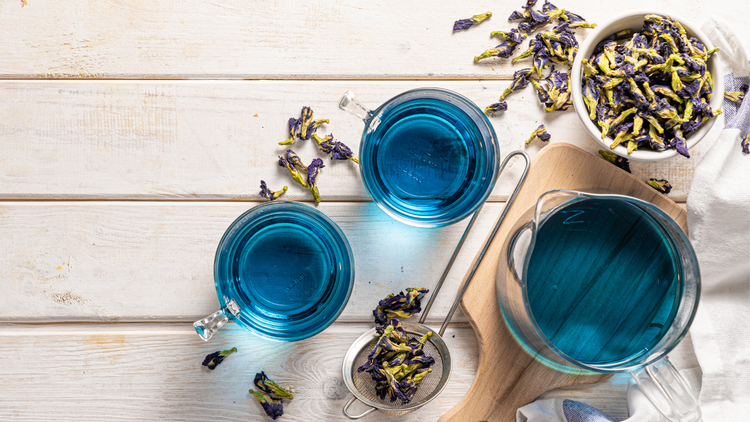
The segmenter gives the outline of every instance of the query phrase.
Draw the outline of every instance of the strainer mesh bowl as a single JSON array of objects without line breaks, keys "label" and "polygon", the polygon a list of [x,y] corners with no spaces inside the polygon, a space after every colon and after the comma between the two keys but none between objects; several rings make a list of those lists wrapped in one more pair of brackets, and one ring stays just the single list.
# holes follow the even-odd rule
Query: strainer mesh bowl
[{"label": "strainer mesh bowl", "polygon": [[[357,372],[357,368],[366,363],[369,355],[376,345],[376,338],[368,346],[362,349],[355,359],[352,374],[356,388],[363,396],[375,404],[382,406],[396,406],[400,404],[400,399],[392,402],[388,396],[383,400],[376,395],[375,389],[376,381],[372,379],[370,373],[364,372]],[[425,355],[435,358],[435,363],[431,366],[432,372],[425,376],[417,391],[412,399],[407,405],[424,401],[431,392],[433,392],[438,385],[443,371],[442,360],[438,351],[432,342],[428,340],[423,349]],[[409,335],[410,339],[415,338],[419,340],[419,336]]]},{"label": "strainer mesh bowl", "polygon": [[[424,346],[423,350],[425,355],[433,358],[436,362],[431,366],[432,372],[425,376],[412,399],[409,403],[403,404],[400,400],[390,401],[390,397],[386,395],[385,399],[381,399],[377,396],[375,388],[376,382],[368,372],[358,372],[357,368],[366,363],[369,355],[376,345],[379,337],[372,331],[362,336],[369,335],[369,339],[365,338],[361,347],[352,361],[352,366],[348,368],[353,385],[348,385],[356,397],[365,404],[374,407],[385,414],[394,415],[401,415],[421,407],[440,393],[448,380],[450,373],[450,356],[442,339],[433,330],[433,335]],[[402,323],[409,338],[419,340],[428,331],[432,331],[427,327],[416,324]]]}]

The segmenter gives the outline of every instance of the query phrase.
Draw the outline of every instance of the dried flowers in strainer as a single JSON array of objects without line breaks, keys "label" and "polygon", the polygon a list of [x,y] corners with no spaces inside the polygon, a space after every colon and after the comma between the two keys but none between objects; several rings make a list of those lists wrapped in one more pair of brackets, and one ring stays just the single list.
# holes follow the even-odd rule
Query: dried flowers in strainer
[{"label": "dried flowers in strainer", "polygon": [[398,295],[390,294],[378,303],[377,307],[373,312],[376,324],[385,325],[389,319],[396,318],[408,318],[421,311],[421,299],[430,291],[425,288],[407,288],[406,293],[400,292]]},{"label": "dried flowers in strainer", "polygon": [[409,337],[398,319],[394,319],[376,330],[380,336],[375,346],[368,356],[367,362],[358,368],[357,372],[368,372],[376,383],[375,390],[376,395],[383,401],[387,396],[391,402],[399,400],[404,404],[409,403],[413,398],[425,376],[432,371],[431,367],[435,362],[434,358],[424,354],[423,348],[433,333],[429,332],[419,339]]}]

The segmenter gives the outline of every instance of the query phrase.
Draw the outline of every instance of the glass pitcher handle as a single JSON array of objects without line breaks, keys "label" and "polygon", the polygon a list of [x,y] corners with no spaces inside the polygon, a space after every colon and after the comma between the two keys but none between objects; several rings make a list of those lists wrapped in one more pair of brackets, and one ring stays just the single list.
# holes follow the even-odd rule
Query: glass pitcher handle
[{"label": "glass pitcher handle", "polygon": [[200,337],[205,341],[207,341],[229,320],[230,314],[239,317],[240,312],[240,308],[234,300],[231,300],[220,310],[198,321],[193,324],[194,328]]},{"label": "glass pitcher handle", "polygon": [[339,108],[352,114],[358,117],[367,123],[371,120],[373,115],[372,111],[362,104],[356,97],[352,91],[347,91],[342,97],[339,103]]},{"label": "glass pitcher handle", "polygon": [[630,373],[644,394],[664,417],[673,422],[700,422],[702,416],[698,402],[687,383],[668,359],[664,357],[656,362]]}]

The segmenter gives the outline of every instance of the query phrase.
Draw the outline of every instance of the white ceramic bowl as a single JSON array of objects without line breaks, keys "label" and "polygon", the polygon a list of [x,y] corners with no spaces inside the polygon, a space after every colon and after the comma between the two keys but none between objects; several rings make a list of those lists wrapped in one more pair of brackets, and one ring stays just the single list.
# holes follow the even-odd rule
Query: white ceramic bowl
[{"label": "white ceramic bowl", "polygon": [[[641,31],[644,23],[644,15],[649,14],[667,15],[681,23],[687,32],[689,37],[694,37],[701,41],[709,50],[715,47],[701,30],[696,25],[673,14],[651,10],[647,11],[639,10],[624,13],[599,26],[592,32],[588,36],[580,47],[571,71],[571,94],[574,107],[583,124],[590,133],[607,151],[614,140],[609,136],[602,140],[600,128],[589,118],[589,113],[582,99],[581,70],[583,58],[590,58],[597,44],[618,31],[629,28],[635,31]],[[675,148],[671,148],[661,151],[652,150],[647,148],[635,151],[631,154],[627,154],[626,146],[618,145],[612,151],[620,156],[639,161],[656,161],[676,156],[677,152]],[[712,74],[713,84],[713,92],[710,102],[712,109],[721,108],[723,100],[724,84],[719,62],[714,55],[708,62],[708,68]],[[698,130],[686,135],[688,149],[694,147],[709,131],[717,118],[712,118],[702,124]]]}]

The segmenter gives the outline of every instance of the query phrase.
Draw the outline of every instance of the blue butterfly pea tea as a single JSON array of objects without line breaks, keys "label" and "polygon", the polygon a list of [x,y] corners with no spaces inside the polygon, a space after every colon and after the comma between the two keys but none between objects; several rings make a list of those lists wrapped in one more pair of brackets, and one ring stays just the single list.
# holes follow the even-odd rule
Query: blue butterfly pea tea
[{"label": "blue butterfly pea tea", "polygon": [[418,89],[405,92],[393,98],[374,111],[367,109],[348,92],[341,101],[340,107],[364,119],[365,126],[359,151],[362,180],[369,194],[382,210],[398,221],[418,227],[436,227],[455,223],[476,211],[488,197],[498,175],[499,148],[494,130],[484,114],[474,103],[457,93],[440,89]]},{"label": "blue butterfly pea tea", "polygon": [[224,323],[231,319],[244,328],[264,338],[283,341],[295,341],[310,337],[325,329],[340,315],[347,303],[354,283],[354,261],[348,241],[335,223],[315,208],[301,203],[278,200],[256,206],[239,217],[226,231],[217,248],[214,267],[215,286],[222,309],[193,325],[204,340],[208,340]]}]

